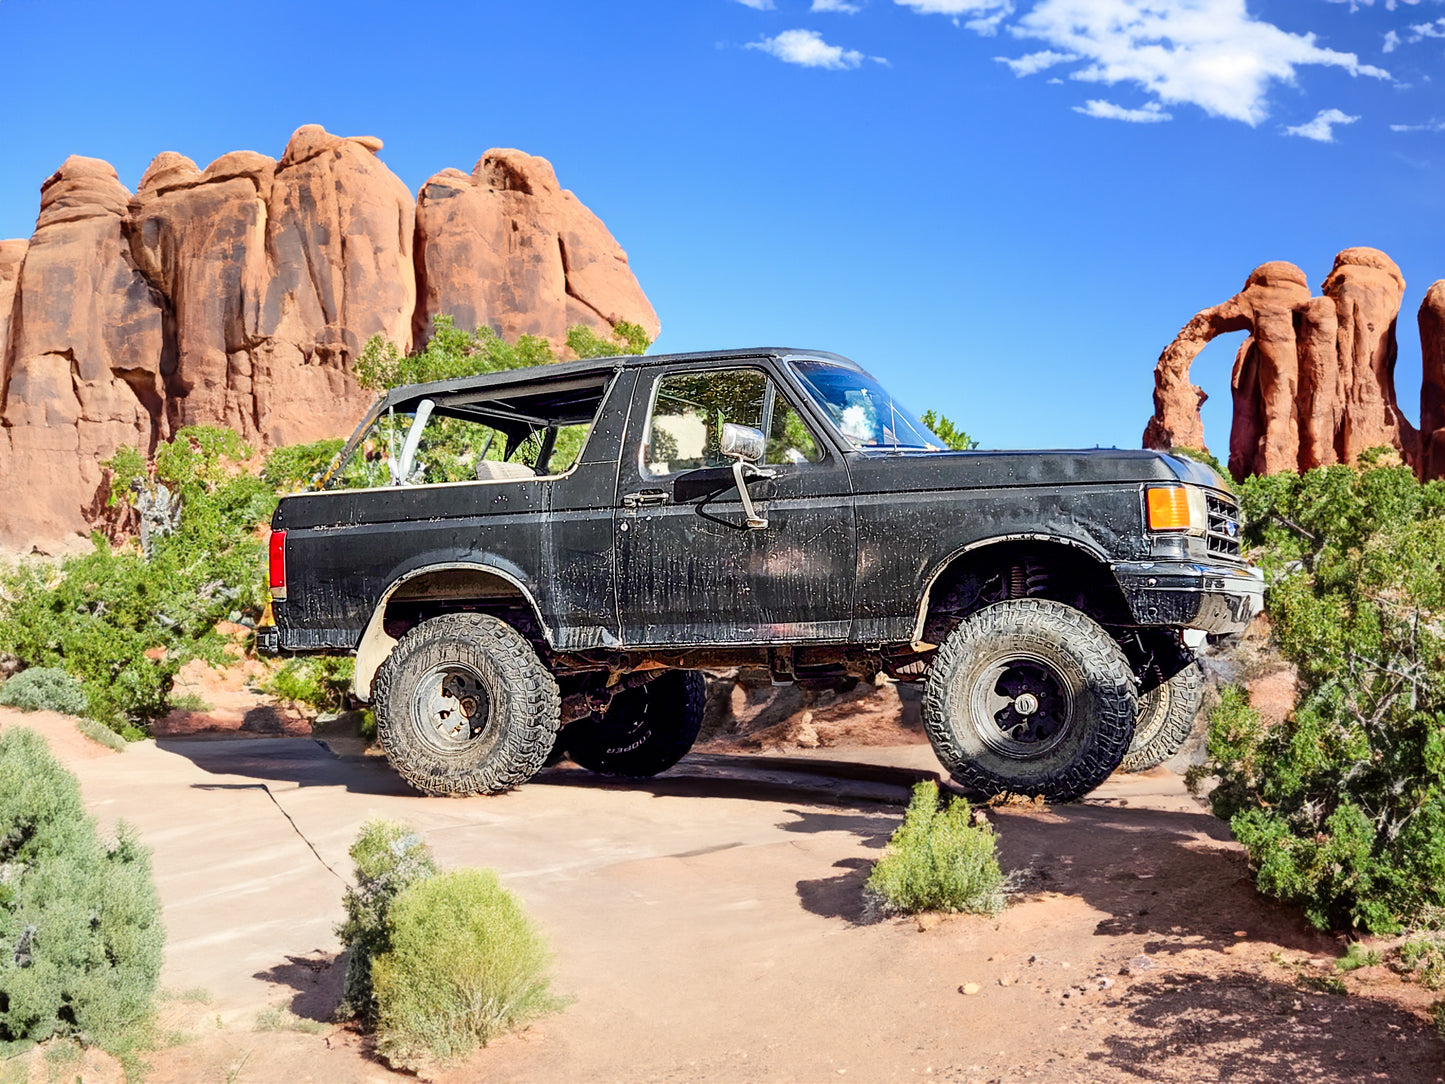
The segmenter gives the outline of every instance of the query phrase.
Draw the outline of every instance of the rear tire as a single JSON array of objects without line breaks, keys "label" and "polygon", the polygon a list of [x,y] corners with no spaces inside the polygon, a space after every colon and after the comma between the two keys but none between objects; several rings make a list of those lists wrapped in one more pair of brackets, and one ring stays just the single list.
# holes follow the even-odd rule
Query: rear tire
[{"label": "rear tire", "polygon": [[1203,697],[1203,672],[1198,662],[1192,662],[1171,678],[1140,698],[1140,708],[1133,741],[1119,768],[1123,772],[1139,772],[1157,766],[1176,754],[1190,737]]},{"label": "rear tire", "polygon": [[1052,801],[1072,801],[1089,793],[1115,770],[1130,746],[1137,712],[1136,685],[1124,653],[1103,628],[1078,610],[1050,600],[1029,598],[994,603],[968,616],[944,639],[930,668],[923,701],[923,720],[936,754],[958,784],[973,797],[985,799],[1001,794],[1039,796]]},{"label": "rear tire", "polygon": [[378,670],[374,681],[377,733],[390,763],[410,785],[429,795],[464,795],[500,792],[523,783],[539,771],[553,747],[559,724],[560,700],[556,683],[530,644],[518,631],[492,615],[454,612],[426,620],[409,630]]},{"label": "rear tire", "polygon": [[706,699],[706,684],[702,673],[694,670],[672,670],[637,688],[627,690],[615,696],[605,712],[568,724],[560,738],[569,756],[576,764],[599,774],[628,778],[649,778],[675,765],[692,748],[701,727]]}]

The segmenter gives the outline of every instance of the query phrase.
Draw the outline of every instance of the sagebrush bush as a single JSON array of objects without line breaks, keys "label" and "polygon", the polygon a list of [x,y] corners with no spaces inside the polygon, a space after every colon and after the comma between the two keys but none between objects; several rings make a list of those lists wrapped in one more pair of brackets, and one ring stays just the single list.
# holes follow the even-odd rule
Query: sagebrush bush
[{"label": "sagebrush bush", "polygon": [[90,719],[81,718],[77,722],[77,729],[87,738],[92,741],[116,752],[123,752],[128,744],[127,739],[111,729]]},{"label": "sagebrush bush", "polygon": [[84,689],[79,681],[58,667],[36,666],[22,671],[0,685],[0,705],[16,708],[25,711],[48,710],[76,716],[85,714],[87,703]]},{"label": "sagebrush bush", "polygon": [[335,932],[349,951],[343,998],[336,1012],[339,1019],[357,1019],[363,1026],[372,1027],[376,1018],[376,1002],[372,986],[372,961],[391,946],[387,914],[398,895],[409,886],[438,872],[429,848],[411,828],[397,822],[374,820],[366,824],[349,850],[355,869],[355,885],[347,887],[343,901],[347,916]]},{"label": "sagebrush bush", "polygon": [[107,1048],[127,1045],[133,1031],[151,1018],[162,959],[163,934],[160,904],[152,879],[148,851],[123,822],[112,844],[102,843],[93,820],[85,814],[77,780],[56,761],[37,733],[14,727],[0,736],[0,873],[0,1044],[70,1035]]},{"label": "sagebrush bush", "polygon": [[1300,701],[1284,724],[1266,727],[1241,690],[1227,691],[1211,717],[1209,769],[1221,780],[1209,800],[1247,850],[1261,891],[1298,904],[1313,925],[1390,933],[1445,905],[1445,563],[1445,484],[1420,483],[1406,467],[1366,465],[1362,470],[1340,467],[1246,479],[1239,487],[1252,553],[1267,575],[1267,602],[1276,646],[1299,669]]},{"label": "sagebrush bush", "polygon": [[970,803],[958,797],[941,807],[937,783],[927,780],[916,785],[902,825],[896,830],[868,879],[865,892],[886,911],[906,914],[925,911],[966,912],[995,915],[1004,910],[1007,881],[999,865],[996,840],[991,826],[986,821],[975,825]]},{"label": "sagebrush bush", "polygon": [[491,870],[463,869],[416,882],[395,899],[388,917],[391,946],[373,962],[373,981],[378,1007],[377,1050],[395,1066],[414,1069],[430,1061],[444,1063],[461,1059],[499,1034],[560,1008],[564,1001],[551,993],[548,970],[551,956],[547,943],[531,922],[516,897],[502,887]]}]

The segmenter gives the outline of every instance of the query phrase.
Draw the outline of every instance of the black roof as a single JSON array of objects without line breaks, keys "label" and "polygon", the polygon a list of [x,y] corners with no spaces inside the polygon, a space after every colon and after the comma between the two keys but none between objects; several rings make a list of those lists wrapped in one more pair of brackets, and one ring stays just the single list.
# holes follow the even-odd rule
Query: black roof
[{"label": "black roof", "polygon": [[388,409],[403,411],[413,408],[424,399],[443,399],[467,392],[499,390],[540,381],[553,385],[573,377],[584,379],[625,369],[683,362],[710,362],[765,357],[803,356],[858,367],[849,359],[829,352],[780,347],[748,348],[655,355],[627,355],[551,363],[421,384],[405,385],[390,389],[367,414],[373,416]]}]

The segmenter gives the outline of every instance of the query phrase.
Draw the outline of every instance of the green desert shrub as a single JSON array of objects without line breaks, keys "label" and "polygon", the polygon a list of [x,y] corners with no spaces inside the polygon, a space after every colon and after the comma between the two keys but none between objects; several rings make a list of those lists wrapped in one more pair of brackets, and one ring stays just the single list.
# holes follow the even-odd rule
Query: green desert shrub
[{"label": "green desert shrub", "polygon": [[462,869],[416,882],[397,897],[387,917],[391,946],[373,961],[373,980],[378,1007],[377,1050],[394,1065],[413,1069],[429,1061],[445,1063],[463,1058],[495,1036],[561,1007],[564,1002],[550,991],[550,950],[514,895],[503,888],[491,870]]},{"label": "green desert shrub", "polygon": [[[425,345],[408,355],[379,334],[367,341],[355,366],[355,376],[363,388],[380,391],[406,384],[438,381],[551,363],[558,360],[547,339],[526,334],[509,344],[488,326],[469,331],[458,328],[451,315],[439,314],[433,317],[431,335]],[[566,340],[568,349],[579,358],[585,358],[644,353],[651,344],[641,326],[624,321],[616,325],[609,339],[583,324],[569,327]]]},{"label": "green desert shrub", "polygon": [[1425,934],[1406,940],[1398,947],[1398,957],[1403,969],[1430,990],[1438,990],[1445,986],[1445,936]]},{"label": "green desert shrub", "polygon": [[104,843],[83,807],[77,780],[55,760],[40,737],[25,728],[13,728],[0,735],[0,869],[0,1045],[69,1036],[112,1049],[123,1048],[152,1015],[163,944],[160,904],[151,876],[149,852],[123,822],[113,842]]},{"label": "green desert shrub", "polygon": [[379,391],[402,385],[437,381],[550,363],[557,360],[548,341],[538,336],[524,335],[509,344],[488,326],[469,331],[457,328],[451,315],[439,314],[433,317],[431,336],[423,347],[408,355],[380,335],[373,336],[365,345],[353,371],[361,387]]},{"label": "green desert shrub", "polygon": [[376,1002],[372,987],[372,961],[391,947],[388,914],[399,893],[411,885],[436,874],[437,868],[429,848],[411,828],[397,822],[374,820],[366,824],[349,850],[355,869],[355,884],[346,889],[343,902],[347,917],[337,928],[337,935],[349,951],[343,999],[337,1010],[338,1019],[355,1019],[370,1028],[376,1020]]},{"label": "green desert shrub", "polygon": [[86,695],[81,683],[65,671],[57,667],[37,666],[20,672],[0,686],[0,705],[17,708],[23,711],[48,710],[76,716],[83,715],[86,709]]},{"label": "green desert shrub", "polygon": [[866,894],[883,910],[902,914],[925,911],[966,912],[995,915],[1004,910],[1007,881],[999,865],[995,835],[987,822],[975,824],[970,803],[958,797],[941,806],[936,782],[926,781],[916,785],[902,824],[894,833],[867,881]]},{"label": "green desert shrub", "polygon": [[262,691],[287,701],[309,707],[321,712],[334,712],[342,710],[353,683],[355,659],[351,657],[310,656],[288,659],[277,671],[261,684]]},{"label": "green desert shrub", "polygon": [[267,454],[260,477],[276,493],[286,493],[303,489],[315,481],[330,465],[346,442],[341,438],[331,438],[303,444],[279,447]]},{"label": "green desert shrub", "polygon": [[940,438],[949,449],[957,451],[969,451],[978,448],[978,442],[945,416],[932,410],[926,410],[919,419],[930,431]]},{"label": "green desert shrub", "polygon": [[1267,601],[1275,645],[1298,668],[1300,689],[1297,707],[1283,724],[1267,726],[1240,690],[1227,690],[1211,717],[1208,770],[1220,780],[1209,800],[1248,852],[1259,889],[1300,906],[1311,923],[1322,928],[1355,928],[1390,934],[1445,906],[1445,561],[1445,483],[1420,483],[1406,467],[1367,464],[1361,469],[1338,467],[1247,479],[1239,488],[1252,554],[1267,574]]},{"label": "green desert shrub", "polygon": [[645,353],[651,344],[642,326],[625,321],[615,325],[610,336],[599,335],[592,327],[580,324],[569,327],[566,338],[566,346],[579,359],[626,355],[640,355]]},{"label": "green desert shrub", "polygon": [[[83,684],[88,716],[126,734],[171,710],[171,691],[177,670],[192,657],[222,664],[227,641],[214,630],[219,621],[259,615],[268,597],[263,579],[264,538],[256,526],[269,517],[277,499],[271,487],[244,468],[250,452],[233,431],[189,426],[156,450],[154,479],[180,498],[180,519],[175,532],[158,536],[149,558],[132,547],[116,548],[97,535],[94,552],[70,557],[57,564],[24,562],[0,579],[0,650],[17,656],[30,665],[64,669]],[[147,484],[147,463],[137,450],[125,449],[106,464],[112,472],[112,501],[133,501],[133,484]]]},{"label": "green desert shrub", "polygon": [[1368,948],[1362,943],[1357,941],[1350,941],[1347,947],[1346,953],[1336,961],[1336,969],[1342,971],[1352,971],[1367,967],[1379,965],[1383,959],[1379,951]]}]

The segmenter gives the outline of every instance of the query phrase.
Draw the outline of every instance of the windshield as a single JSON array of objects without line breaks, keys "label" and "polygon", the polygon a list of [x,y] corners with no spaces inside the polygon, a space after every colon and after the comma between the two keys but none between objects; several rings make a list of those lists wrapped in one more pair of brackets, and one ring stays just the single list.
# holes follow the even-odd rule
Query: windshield
[{"label": "windshield", "polygon": [[815,401],[829,417],[842,436],[856,449],[907,449],[941,451],[947,449],[945,443],[896,400],[872,377],[855,369],[833,363],[820,361],[794,361],[791,365]]}]

